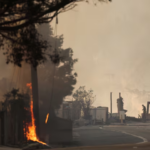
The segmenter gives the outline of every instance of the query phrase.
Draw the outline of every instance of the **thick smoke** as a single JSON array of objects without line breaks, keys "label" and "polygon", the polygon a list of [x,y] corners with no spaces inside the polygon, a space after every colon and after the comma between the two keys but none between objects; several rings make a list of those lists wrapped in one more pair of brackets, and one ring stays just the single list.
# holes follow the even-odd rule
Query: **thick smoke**
[{"label": "thick smoke", "polygon": [[72,92],[76,83],[76,75],[73,70],[74,64],[77,60],[73,58],[73,53],[72,49],[68,48],[69,49],[62,49],[63,40],[63,36],[59,36],[57,37],[52,34],[52,30],[50,26],[48,24],[44,24],[46,25],[43,25],[38,28],[39,32],[43,35],[42,37],[48,41],[50,46],[46,53],[49,54],[53,54],[53,52],[59,54],[60,58],[60,63],[56,64],[53,63],[47,55],[47,61],[43,64],[38,67],[38,78],[39,98],[41,103],[40,104],[40,108],[41,114],[40,112],[41,118],[41,126],[44,126],[43,122],[44,124],[45,118],[47,113],[50,113],[51,116],[53,112],[50,110],[53,110],[59,108],[65,97],[72,94]]}]

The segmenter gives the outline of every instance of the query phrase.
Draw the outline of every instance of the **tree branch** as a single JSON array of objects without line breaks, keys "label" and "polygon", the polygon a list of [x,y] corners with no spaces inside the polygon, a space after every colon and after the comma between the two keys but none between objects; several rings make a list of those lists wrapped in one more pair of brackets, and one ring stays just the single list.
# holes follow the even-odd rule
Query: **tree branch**
[{"label": "tree branch", "polygon": [[[43,11],[45,12],[42,12],[36,16],[32,16],[30,19],[29,17],[27,22],[26,20],[26,22],[19,25],[13,26],[15,27],[11,27],[7,26],[9,27],[4,27],[0,26],[0,31],[6,32],[11,31],[17,30],[25,27],[35,22],[39,22],[38,21],[39,18],[44,16],[45,15],[49,13],[52,13],[57,11],[61,9],[67,5],[72,3],[75,2],[80,1],[84,1],[82,0],[62,0],[61,2],[54,6],[49,8],[50,9]],[[20,17],[19,21],[23,20],[21,18]],[[54,16],[51,17],[54,18]]]}]

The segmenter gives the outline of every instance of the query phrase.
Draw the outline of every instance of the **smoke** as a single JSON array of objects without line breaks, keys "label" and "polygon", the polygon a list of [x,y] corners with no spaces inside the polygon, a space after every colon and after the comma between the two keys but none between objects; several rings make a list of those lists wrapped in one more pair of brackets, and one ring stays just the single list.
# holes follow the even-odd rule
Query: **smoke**
[{"label": "smoke", "polygon": [[[134,0],[130,1],[122,0],[114,0],[113,3],[107,4],[100,4],[96,7],[92,7],[91,5],[82,4],[77,7],[76,11],[72,11],[59,15],[59,21],[58,28],[59,33],[63,33],[65,38],[64,46],[70,45],[75,51],[75,56],[81,61],[74,66],[79,75],[78,79],[78,83],[76,85],[76,89],[80,86],[84,85],[88,88],[92,88],[97,97],[94,106],[106,106],[110,108],[110,92],[113,92],[113,113],[117,112],[117,107],[116,100],[118,97],[119,92],[121,92],[124,99],[124,108],[128,110],[127,115],[137,116],[138,114],[142,112],[142,104],[146,105],[148,99],[148,95],[140,94],[144,91],[150,91],[150,79],[149,81],[150,73],[150,60],[149,62],[150,50],[149,52],[150,44],[149,40],[150,36],[149,32],[150,20],[150,8],[149,10],[150,0]],[[131,91],[127,90],[127,88],[132,90],[136,89],[140,92],[135,94],[135,91]],[[113,77],[111,75],[112,73]]]},{"label": "smoke", "polygon": [[13,86],[13,83],[11,82],[13,73],[13,65],[11,64],[7,65],[9,64],[6,64],[6,58],[4,54],[3,56],[3,52],[1,49],[0,54],[0,73],[1,71],[0,76],[0,101],[4,101],[4,99],[3,95],[7,92],[8,92],[11,86]]},{"label": "smoke", "polygon": [[142,105],[146,106],[147,108],[147,101],[149,101],[150,99],[150,91],[135,89],[131,89],[127,88],[127,92],[129,96],[130,94],[130,106],[129,104],[127,105],[128,109],[132,112],[131,113],[135,115],[135,112],[137,117],[137,114],[141,114],[142,112]]}]

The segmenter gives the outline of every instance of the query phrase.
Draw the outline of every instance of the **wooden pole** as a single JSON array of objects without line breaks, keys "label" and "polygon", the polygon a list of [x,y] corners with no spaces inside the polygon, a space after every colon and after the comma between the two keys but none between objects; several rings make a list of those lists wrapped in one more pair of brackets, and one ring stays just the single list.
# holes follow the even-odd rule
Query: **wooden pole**
[{"label": "wooden pole", "polygon": [[7,117],[7,113],[8,112],[4,111],[4,144],[6,145],[7,144],[7,140],[8,136],[7,137],[8,131],[7,133],[8,127],[8,125],[7,120],[8,122]]},{"label": "wooden pole", "polygon": [[110,94],[110,118],[112,118],[112,91]]},{"label": "wooden pole", "polygon": [[32,88],[33,102],[33,110],[35,119],[36,131],[38,137],[40,138],[40,126],[39,111],[39,104],[38,89],[38,83],[37,72],[37,68],[34,68],[31,64],[31,74]]}]

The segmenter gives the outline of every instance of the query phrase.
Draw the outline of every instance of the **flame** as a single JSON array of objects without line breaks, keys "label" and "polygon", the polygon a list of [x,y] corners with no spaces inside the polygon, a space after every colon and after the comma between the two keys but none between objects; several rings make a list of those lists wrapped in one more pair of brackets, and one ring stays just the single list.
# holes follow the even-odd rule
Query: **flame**
[{"label": "flame", "polygon": [[46,117],[45,124],[47,123],[49,116],[49,112]]},{"label": "flame", "polygon": [[39,138],[37,136],[36,131],[35,120],[33,110],[33,103],[32,88],[32,84],[31,83],[27,83],[26,86],[30,88],[30,93],[31,91],[30,98],[30,108],[31,118],[31,122],[32,123],[28,124],[26,122],[27,130],[26,132],[25,129],[24,129],[27,140],[37,141],[38,142],[43,144],[47,144],[39,140]]}]

